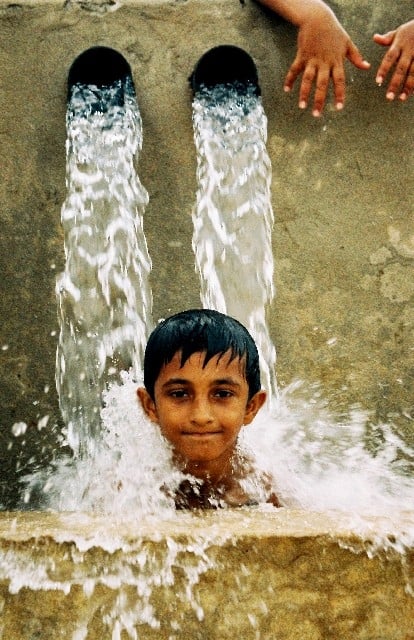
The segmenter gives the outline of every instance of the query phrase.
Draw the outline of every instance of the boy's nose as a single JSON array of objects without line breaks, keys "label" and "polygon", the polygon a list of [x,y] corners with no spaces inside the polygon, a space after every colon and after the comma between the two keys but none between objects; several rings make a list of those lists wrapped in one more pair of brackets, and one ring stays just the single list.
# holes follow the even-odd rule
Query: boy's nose
[{"label": "boy's nose", "polygon": [[192,409],[191,422],[198,424],[204,424],[212,422],[213,417],[210,404],[207,398],[199,397],[194,399]]}]

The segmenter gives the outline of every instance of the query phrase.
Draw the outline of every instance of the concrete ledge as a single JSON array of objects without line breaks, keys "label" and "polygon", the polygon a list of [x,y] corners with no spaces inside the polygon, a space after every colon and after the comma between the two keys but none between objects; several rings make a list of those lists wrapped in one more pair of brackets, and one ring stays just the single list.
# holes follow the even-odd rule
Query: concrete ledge
[{"label": "concrete ledge", "polygon": [[[414,526],[414,513],[399,513],[392,518],[364,518],[344,513],[317,514],[283,509],[276,511],[250,509],[197,514],[182,513],[163,519],[148,518],[144,521],[110,519],[86,514],[10,513],[0,515],[0,584],[2,637],[17,640],[61,638],[84,640],[122,638],[232,639],[375,640],[413,640],[414,599],[407,591],[414,578],[414,551],[408,548],[403,556],[393,550]],[[375,552],[380,538],[387,543],[388,551]]]}]

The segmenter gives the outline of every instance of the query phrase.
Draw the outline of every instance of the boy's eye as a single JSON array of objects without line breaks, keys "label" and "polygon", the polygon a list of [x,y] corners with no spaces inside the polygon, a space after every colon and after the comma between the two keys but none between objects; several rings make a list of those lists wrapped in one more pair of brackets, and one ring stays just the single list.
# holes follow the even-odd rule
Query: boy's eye
[{"label": "boy's eye", "polygon": [[185,389],[174,389],[169,392],[170,397],[176,398],[180,398],[187,397],[188,393]]},{"label": "boy's eye", "polygon": [[217,389],[214,394],[216,397],[223,398],[228,398],[233,396],[233,392],[227,389]]}]

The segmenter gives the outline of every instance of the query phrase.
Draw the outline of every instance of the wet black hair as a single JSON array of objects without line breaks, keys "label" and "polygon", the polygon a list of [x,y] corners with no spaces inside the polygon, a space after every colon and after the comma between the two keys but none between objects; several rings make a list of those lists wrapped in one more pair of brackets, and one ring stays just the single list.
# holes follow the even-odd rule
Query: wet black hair
[{"label": "wet black hair", "polygon": [[211,309],[191,309],[173,315],[159,323],[149,337],[145,351],[144,364],[144,385],[150,396],[154,399],[154,386],[162,367],[171,361],[177,353],[181,353],[181,367],[192,354],[198,352],[205,353],[204,367],[216,354],[220,356],[230,351],[232,360],[238,358],[244,361],[245,375],[249,388],[249,399],[255,395],[261,388],[259,358],[257,347],[248,330],[237,320],[227,315]]}]

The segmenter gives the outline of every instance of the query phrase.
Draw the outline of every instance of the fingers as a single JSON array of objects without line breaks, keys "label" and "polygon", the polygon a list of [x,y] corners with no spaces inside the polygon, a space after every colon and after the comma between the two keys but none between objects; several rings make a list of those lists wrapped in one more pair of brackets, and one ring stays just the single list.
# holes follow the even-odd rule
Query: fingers
[{"label": "fingers", "polygon": [[400,52],[397,48],[391,47],[386,53],[383,58],[377,71],[376,77],[376,81],[378,85],[382,85],[383,81],[385,77],[389,71],[399,58]]},{"label": "fingers", "polygon": [[395,70],[388,85],[386,96],[387,100],[393,100],[400,90],[401,89],[399,97],[402,101],[406,100],[413,91],[414,85],[414,62],[408,57],[401,56],[397,63]]},{"label": "fingers", "polygon": [[314,93],[312,111],[313,116],[319,117],[324,109],[330,82],[333,86],[335,108],[339,110],[343,109],[345,98],[345,85],[344,56],[359,69],[367,69],[371,66],[362,56],[356,46],[350,41],[343,58],[337,56],[325,55],[323,60],[320,56],[314,56],[307,58],[298,53],[285,78],[284,89],[287,92],[291,91],[295,82],[299,75],[303,73],[299,91],[299,109],[306,109],[310,100],[310,95],[314,87]]},{"label": "fingers", "polygon": [[395,99],[396,95],[400,92],[399,99],[406,100],[413,91],[414,85],[414,60],[411,52],[401,51],[395,47],[391,47],[385,55],[378,69],[376,76],[376,81],[378,85],[382,85],[385,77],[392,67],[395,67],[387,88],[386,98],[391,101]]},{"label": "fingers", "polygon": [[313,84],[315,84],[315,88],[312,111],[312,114],[315,118],[320,116],[324,108],[329,84],[329,70],[326,68],[318,69],[312,68],[304,71],[300,90],[299,99],[300,103],[307,103],[311,90]]},{"label": "fingers", "polygon": [[414,60],[410,66],[405,78],[405,80],[402,91],[399,96],[400,100],[404,101],[408,99],[408,98],[414,91]]},{"label": "fingers", "polygon": [[290,68],[284,82],[284,91],[290,92],[297,77],[303,72],[302,80],[300,85],[298,103],[299,109],[306,109],[308,105],[309,99],[314,83],[315,83],[315,92],[313,110],[312,112],[315,117],[319,116],[323,109],[328,88],[329,76],[324,72],[320,72],[315,62],[312,61],[307,64],[302,63],[300,59],[296,59]]},{"label": "fingers", "polygon": [[392,101],[399,93],[399,99],[404,101],[414,92],[414,20],[412,20],[385,34],[375,34],[373,38],[375,42],[381,45],[389,47],[382,60],[378,68],[376,75],[376,80],[377,84],[382,85],[384,79],[388,73],[392,73],[386,92],[386,98]]},{"label": "fingers", "polygon": [[302,80],[300,85],[298,103],[299,109],[306,109],[308,104],[314,81],[316,85],[314,101],[313,113],[316,117],[320,115],[324,105],[328,86],[328,82],[325,77],[325,74],[319,74],[317,66],[313,60],[306,64],[301,62],[300,59],[296,59],[290,68],[286,77],[284,85],[285,91],[290,91],[297,77],[303,72]]},{"label": "fingers", "polygon": [[302,64],[298,58],[296,58],[289,69],[284,82],[284,91],[289,93],[292,89],[296,79],[303,70],[306,65]]},{"label": "fingers", "polygon": [[345,99],[345,84],[346,86],[345,74],[343,66],[339,67],[335,67],[332,75],[334,90],[334,94],[335,106],[336,110],[340,110],[343,108]]},{"label": "fingers", "polygon": [[324,109],[330,81],[333,81],[335,106],[338,111],[343,108],[345,96],[345,75],[343,65],[335,66],[331,74],[331,68],[327,65],[318,66],[316,62],[312,61],[305,65],[295,61],[290,68],[286,77],[284,84],[284,90],[287,92],[291,90],[296,79],[303,72],[302,79],[299,90],[298,105],[300,109],[306,109],[308,105],[313,87],[314,91],[312,113],[313,117],[319,117]]}]

